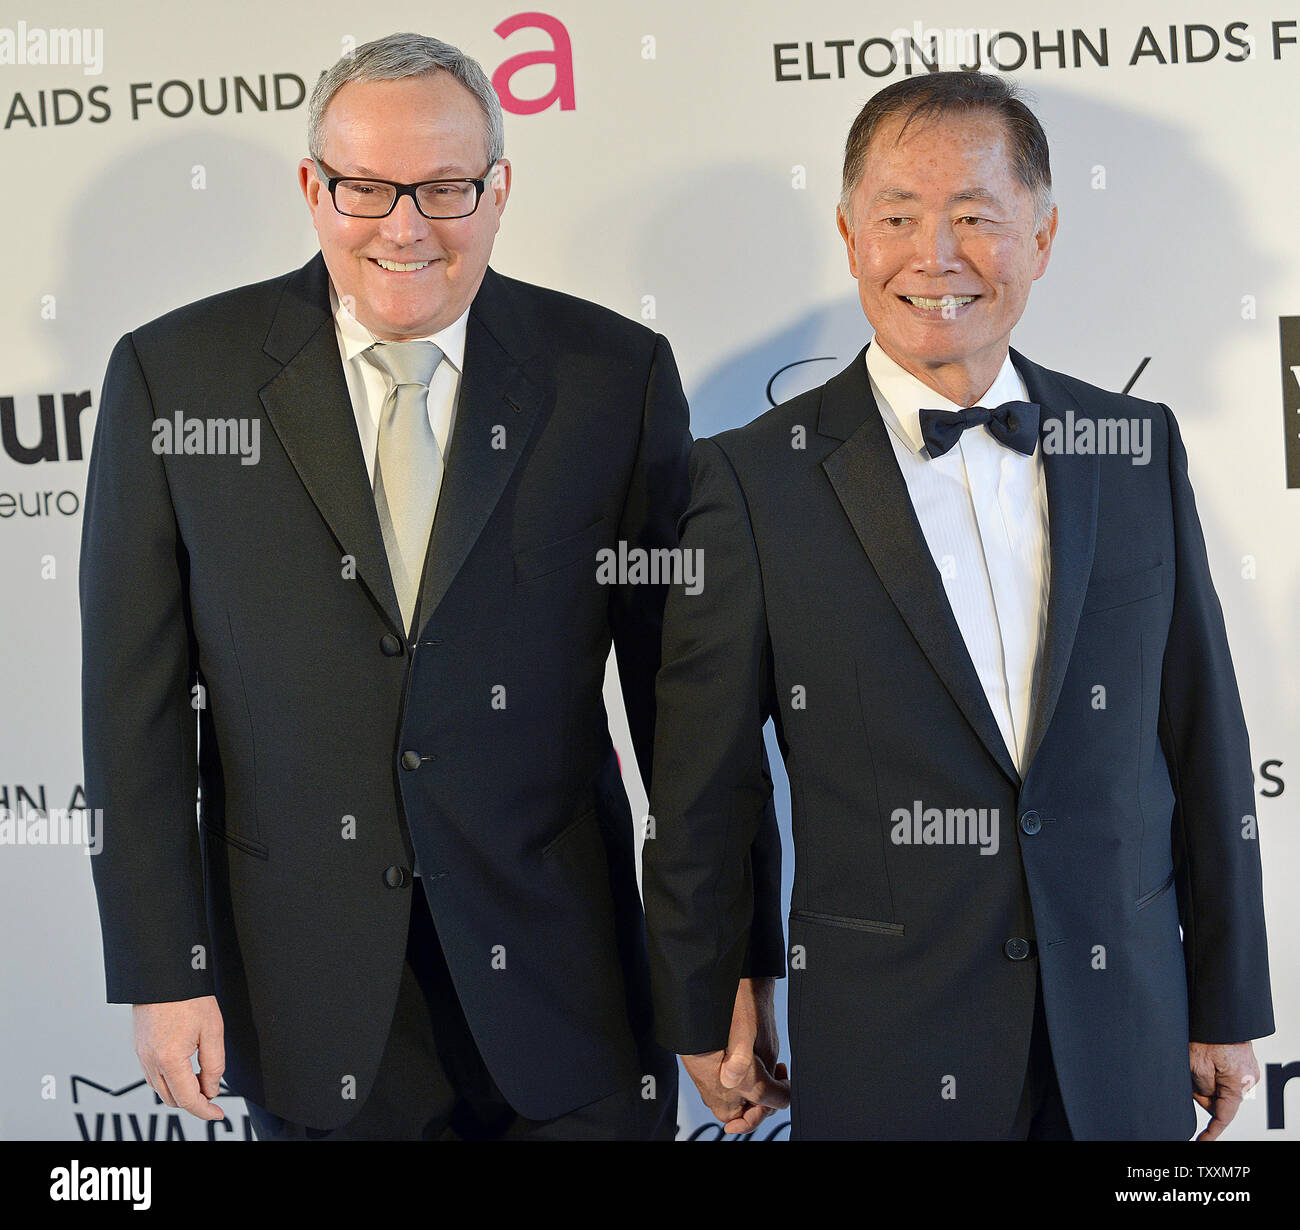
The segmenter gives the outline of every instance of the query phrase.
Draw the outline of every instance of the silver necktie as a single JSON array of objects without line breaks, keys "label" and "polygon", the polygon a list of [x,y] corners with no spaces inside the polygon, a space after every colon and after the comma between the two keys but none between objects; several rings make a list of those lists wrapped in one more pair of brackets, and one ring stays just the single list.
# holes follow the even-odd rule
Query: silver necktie
[{"label": "silver necktie", "polygon": [[362,354],[389,377],[391,385],[380,415],[373,490],[394,586],[408,633],[413,631],[412,622],[444,467],[444,463],[427,412],[428,385],[444,353],[431,341],[376,343]]}]

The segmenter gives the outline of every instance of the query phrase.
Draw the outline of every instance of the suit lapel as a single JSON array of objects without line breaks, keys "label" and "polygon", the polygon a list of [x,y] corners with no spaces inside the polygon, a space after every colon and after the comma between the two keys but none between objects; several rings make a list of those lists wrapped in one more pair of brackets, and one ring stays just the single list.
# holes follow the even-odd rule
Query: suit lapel
[{"label": "suit lapel", "polygon": [[[1057,451],[1043,454],[1048,507],[1050,578],[1047,623],[1043,648],[1036,671],[1029,735],[1025,755],[1026,774],[1050,724],[1060,695],[1071,654],[1093,562],[1098,510],[1099,460],[1096,454],[1071,454]],[[1064,430],[1066,411],[1073,411],[1076,417],[1089,417],[1065,384],[1052,372],[1029,361],[1012,349],[1011,358],[1024,380],[1030,399],[1041,405],[1044,426],[1051,419],[1059,420]]]},{"label": "suit lapel", "polygon": [[319,253],[287,282],[262,349],[285,366],[258,392],[272,426],[310,496],[345,554],[354,558],[357,576],[398,634],[404,628],[378,520],[373,491],[366,469],[329,305],[328,272]]},{"label": "suit lapel", "polygon": [[871,389],[865,362],[865,347],[851,365],[825,385],[818,425],[819,433],[844,442],[823,460],[823,467],[865,552],[895,606],[951,696],[997,764],[1015,784],[1020,781],[951,609],[942,580],[928,548]]},{"label": "suit lapel", "polygon": [[540,363],[529,365],[531,329],[514,310],[507,282],[489,268],[473,303],[467,325],[465,355],[454,428],[422,579],[416,626],[422,632],[476,542],[522,456],[549,393]]}]

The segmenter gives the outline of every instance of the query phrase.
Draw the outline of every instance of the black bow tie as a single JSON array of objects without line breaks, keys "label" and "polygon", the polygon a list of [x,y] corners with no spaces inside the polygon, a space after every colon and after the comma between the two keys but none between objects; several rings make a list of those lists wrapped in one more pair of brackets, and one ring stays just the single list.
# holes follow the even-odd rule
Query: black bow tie
[{"label": "black bow tie", "polygon": [[1040,407],[1037,403],[1022,401],[1009,401],[991,409],[977,405],[957,411],[938,409],[920,409],[919,416],[921,431],[931,459],[941,456],[954,446],[965,429],[983,424],[1000,443],[1025,455],[1032,455],[1039,436]]}]

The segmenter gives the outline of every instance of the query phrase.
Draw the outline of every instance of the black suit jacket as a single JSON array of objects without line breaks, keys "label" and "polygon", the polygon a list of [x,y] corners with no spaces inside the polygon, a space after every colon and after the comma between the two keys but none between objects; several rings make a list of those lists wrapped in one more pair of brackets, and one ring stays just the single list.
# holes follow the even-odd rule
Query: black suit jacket
[{"label": "black suit jacket", "polygon": [[[863,352],[837,377],[739,429],[696,443],[691,456],[692,499],[681,529],[682,547],[704,551],[706,585],[699,596],[670,592],[660,676],[652,806],[660,836],[645,852],[644,884],[659,1040],[682,1052],[723,1045],[737,958],[752,907],[743,864],[769,789],[761,769],[761,724],[771,714],[790,777],[796,869],[790,925],[793,1134],[806,1138],[980,1138],[1009,1132],[1023,1083],[1039,974],[1059,1081],[1075,1137],[1187,1137],[1193,1128],[1187,1041],[1238,1042],[1273,1031],[1258,857],[1247,733],[1176,423],[1165,406],[1112,394],[1011,355],[1045,418],[1142,418],[1151,430],[1151,463],[1135,466],[1127,456],[1046,454],[1051,590],[1023,781],[1012,764],[944,592],[870,388]],[[991,857],[975,846],[895,843],[895,810],[996,809],[1000,847]]]},{"label": "black suit jacket", "polygon": [[[491,1074],[520,1114],[545,1120],[627,1086],[650,1068],[650,1005],[630,812],[607,729],[601,684],[612,637],[640,771],[649,782],[663,589],[596,583],[596,550],[608,546],[671,547],[687,495],[688,412],[667,340],[596,305],[487,272],[470,311],[456,423],[411,638],[404,634],[330,314],[327,270],[319,254],[297,272],[181,308],[123,337],[109,361],[91,459],[82,550],[84,749],[88,806],[104,809],[104,850],[94,861],[110,1002],[160,1002],[216,993],[224,1016],[228,1084],[283,1118],[328,1129],[355,1115],[374,1078],[395,1006],[412,893],[423,884],[464,1012]],[[257,420],[261,459],[154,453],[152,421],[176,415]],[[782,962],[778,899],[768,892],[768,951],[755,964]],[[424,878],[411,881],[413,840]]]}]

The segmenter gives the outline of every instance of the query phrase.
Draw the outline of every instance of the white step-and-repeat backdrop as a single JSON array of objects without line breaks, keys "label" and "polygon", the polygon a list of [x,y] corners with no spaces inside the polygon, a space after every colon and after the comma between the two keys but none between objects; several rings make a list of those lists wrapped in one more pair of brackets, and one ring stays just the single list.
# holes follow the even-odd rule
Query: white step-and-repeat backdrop
[{"label": "white step-and-repeat backdrop", "polygon": [[[656,0],[652,3],[542,0],[541,12],[510,1],[404,3],[59,3],[31,0],[0,17],[0,214],[4,233],[0,384],[0,807],[20,815],[81,805],[77,559],[87,461],[106,358],[120,334],[181,303],[295,268],[316,250],[295,167],[305,152],[306,99],[319,72],[352,46],[395,30],[413,29],[457,44],[484,63],[503,99],[515,186],[492,263],[503,272],[599,301],[668,335],[680,363],[698,437],[738,424],[839,370],[868,336],[834,222],[843,142],[853,116],[872,92],[931,63],[1008,73],[1030,89],[1049,137],[1060,226],[1050,271],[1035,287],[1013,343],[1042,364],[1171,405],[1179,417],[1243,693],[1255,768],[1278,1032],[1256,1046],[1266,1077],[1228,1134],[1237,1139],[1299,1137],[1300,1049],[1300,980],[1294,955],[1300,912],[1292,887],[1300,873],[1300,647],[1300,245],[1295,117],[1300,107],[1300,11],[1281,3],[1172,2],[859,4],[843,0]],[[106,1005],[89,857],[73,844],[16,844],[13,824],[0,835],[3,1048],[0,1052],[0,1138],[241,1139],[248,1130],[239,1098],[226,1099],[227,1121],[209,1126],[160,1104],[140,1079],[127,1007]],[[693,1091],[683,1097],[681,1137],[716,1137]],[[557,214],[558,183],[581,182],[577,204]],[[788,1118],[772,1117],[754,1139],[785,1136]],[[789,816],[776,747],[772,746],[782,817]]]}]

